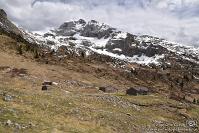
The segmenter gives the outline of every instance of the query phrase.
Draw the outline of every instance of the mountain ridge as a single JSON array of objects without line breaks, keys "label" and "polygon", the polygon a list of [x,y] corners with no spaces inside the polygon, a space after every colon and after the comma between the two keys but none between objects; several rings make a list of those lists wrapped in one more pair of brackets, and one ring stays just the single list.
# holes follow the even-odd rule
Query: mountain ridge
[{"label": "mountain ridge", "polygon": [[77,21],[72,21],[63,23],[59,28],[55,29],[41,35],[31,33],[27,38],[31,39],[39,44],[40,43],[47,46],[51,47],[51,49],[58,50],[60,46],[70,47],[70,43],[76,45],[71,48],[77,49],[81,49],[88,54],[89,52],[93,53],[101,54],[122,60],[133,63],[136,63],[146,65],[154,64],[158,65],[162,65],[164,62],[160,60],[165,60],[165,59],[173,56],[192,63],[197,64],[199,63],[199,48],[188,46],[184,46],[177,43],[173,43],[163,39],[146,35],[138,36],[125,32],[117,30],[117,29],[103,23],[100,23],[94,20],[86,22],[85,20],[81,19]]},{"label": "mountain ridge", "polygon": [[66,22],[61,25],[57,28],[43,34],[44,35],[35,34],[28,32],[21,28],[17,27],[8,20],[5,11],[1,10],[1,14],[0,27],[3,31],[19,36],[18,38],[24,39],[30,43],[34,43],[39,46],[43,46],[47,47],[52,50],[57,51],[61,48],[62,50],[65,49],[65,52],[72,52],[80,56],[82,51],[85,56],[92,56],[92,54],[95,54],[108,56],[114,59],[118,59],[125,62],[131,63],[135,63],[144,65],[148,66],[153,65],[161,66],[165,66],[169,67],[171,63],[171,58],[178,58],[175,62],[179,62],[180,59],[180,65],[188,63],[195,64],[199,64],[199,48],[195,48],[190,46],[184,46],[177,43],[170,42],[164,39],[159,38],[146,35],[137,36],[130,33],[121,31],[106,24],[97,22],[98,21],[92,20],[87,22],[82,19],[75,21]]}]

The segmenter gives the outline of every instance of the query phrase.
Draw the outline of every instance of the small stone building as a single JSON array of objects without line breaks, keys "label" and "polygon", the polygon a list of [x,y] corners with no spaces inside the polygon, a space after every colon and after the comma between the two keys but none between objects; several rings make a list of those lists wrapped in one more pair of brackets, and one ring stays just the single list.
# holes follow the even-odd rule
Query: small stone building
[{"label": "small stone building", "polygon": [[42,85],[42,91],[44,91],[48,90],[48,86],[46,85]]},{"label": "small stone building", "polygon": [[142,86],[138,87],[132,87],[127,90],[126,89],[126,94],[131,95],[136,95],[134,96],[139,95],[148,95],[149,91],[149,89],[145,87],[140,87]]},{"label": "small stone building", "polygon": [[53,82],[49,81],[44,81],[42,84],[42,91],[45,91],[49,89],[49,87],[53,85]]},{"label": "small stone building", "polygon": [[46,85],[53,85],[53,82],[49,81],[45,81],[41,84],[45,86]]},{"label": "small stone building", "polygon": [[114,87],[110,86],[105,86],[107,87],[99,87],[99,91],[100,90],[106,93],[113,93],[118,92],[118,89]]}]

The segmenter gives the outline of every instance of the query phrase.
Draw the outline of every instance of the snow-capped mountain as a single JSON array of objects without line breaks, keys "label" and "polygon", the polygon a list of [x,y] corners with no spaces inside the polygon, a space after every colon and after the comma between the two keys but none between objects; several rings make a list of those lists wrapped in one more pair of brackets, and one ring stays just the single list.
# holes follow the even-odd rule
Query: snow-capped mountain
[{"label": "snow-capped mountain", "polygon": [[189,47],[185,46],[162,39],[145,35],[141,36],[137,36],[129,33],[117,30],[117,29],[103,23],[100,23],[94,20],[87,22],[81,19],[77,21],[66,22],[62,24],[59,28],[51,30],[48,32],[41,35],[37,34],[30,33],[25,35],[25,38],[32,42],[35,42],[43,46],[46,46],[55,51],[57,51],[57,55],[61,48],[62,52],[64,48],[65,53],[70,52],[74,52],[78,55],[81,55],[81,52],[84,52],[86,56],[91,56],[95,54],[108,56],[114,59],[118,59],[122,61],[146,65],[152,65],[150,64],[161,65],[168,65],[172,64],[172,61],[179,62],[182,64],[190,63],[199,64],[199,48]]},{"label": "snow-capped mountain", "polygon": [[18,28],[8,20],[5,12],[1,9],[0,26],[0,30],[12,35],[17,35],[16,38],[21,38],[21,37],[32,44],[38,44],[39,46],[43,46],[52,50],[55,51],[56,55],[60,57],[64,57],[71,54],[75,54],[81,56],[92,57],[96,55],[102,55],[114,59],[126,62],[146,65],[150,65],[154,64],[158,66],[168,66],[173,64],[173,62],[181,64],[199,64],[199,48],[189,47],[185,46],[162,39],[155,37],[147,36],[149,35],[138,36],[125,32],[117,30],[117,29],[103,23],[100,23],[94,20],[87,22],[85,20],[81,19],[77,21],[65,22],[61,26],[57,28],[41,34],[27,32],[20,28]]}]

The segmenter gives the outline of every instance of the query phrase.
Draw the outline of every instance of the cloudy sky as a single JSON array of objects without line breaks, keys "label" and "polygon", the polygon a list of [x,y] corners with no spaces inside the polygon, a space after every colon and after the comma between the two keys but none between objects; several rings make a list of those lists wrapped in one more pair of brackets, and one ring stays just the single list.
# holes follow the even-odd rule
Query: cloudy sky
[{"label": "cloudy sky", "polygon": [[45,30],[52,27],[57,27],[61,24],[66,21],[75,20],[82,18],[86,20],[94,19],[108,24],[121,30],[127,31],[131,33],[138,34],[147,34],[165,38],[169,40],[179,42],[184,44],[189,45],[199,46],[199,0],[0,0],[0,8],[5,9],[10,19],[18,25],[28,30],[33,31]]}]

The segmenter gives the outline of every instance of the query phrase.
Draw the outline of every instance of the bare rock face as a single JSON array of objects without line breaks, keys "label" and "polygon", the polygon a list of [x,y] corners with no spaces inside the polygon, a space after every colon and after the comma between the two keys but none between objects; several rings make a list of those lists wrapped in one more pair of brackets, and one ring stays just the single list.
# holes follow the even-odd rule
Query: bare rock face
[{"label": "bare rock face", "polygon": [[6,12],[2,9],[0,9],[0,17],[5,18],[7,18],[7,16]]},{"label": "bare rock face", "polygon": [[11,36],[16,36],[21,35],[21,31],[18,29],[19,28],[15,26],[11,21],[7,19],[7,15],[5,11],[2,9],[0,9],[0,32],[3,32],[9,34]]},{"label": "bare rock face", "polygon": [[72,36],[78,33],[82,36],[87,37],[95,37],[99,39],[104,38],[108,38],[115,29],[108,26],[109,25],[103,24],[99,24],[97,21],[93,20],[92,20],[87,23],[85,20],[81,19],[77,21],[66,22],[61,25],[55,32],[58,35],[68,36]]},{"label": "bare rock face", "polygon": [[96,21],[95,20],[91,20],[91,21],[87,23],[84,27],[81,32],[81,35],[87,37],[95,37],[99,39],[104,38],[102,37],[106,38],[110,37],[111,33],[113,33],[114,29],[114,28],[109,27],[109,26],[104,24],[100,24]]},{"label": "bare rock face", "polygon": [[[123,38],[116,38],[115,40],[115,36],[119,36],[117,35],[122,33],[121,32],[117,32],[111,35],[114,36],[109,41],[105,48],[109,51],[113,53],[122,54],[129,56],[131,56],[135,54],[135,52],[134,54],[135,48],[131,46],[132,44],[133,42],[134,44],[134,35],[132,35],[128,33],[125,34],[127,35]],[[115,49],[119,49],[122,51],[115,51]]]},{"label": "bare rock face", "polygon": [[61,25],[58,29],[59,30],[57,30],[54,32],[58,35],[67,36],[72,36],[76,34],[78,32],[80,32],[81,28],[85,26],[86,22],[82,19],[81,19],[77,21],[66,22]]}]

